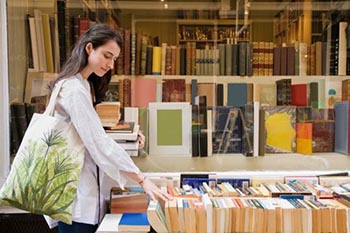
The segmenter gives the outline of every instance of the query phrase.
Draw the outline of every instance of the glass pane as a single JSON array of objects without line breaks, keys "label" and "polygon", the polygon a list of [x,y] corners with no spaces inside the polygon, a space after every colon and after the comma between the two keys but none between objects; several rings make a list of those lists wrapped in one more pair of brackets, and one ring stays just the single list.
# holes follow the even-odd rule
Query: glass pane
[{"label": "glass pane", "polygon": [[[26,128],[33,112],[43,112],[48,99],[50,81],[55,79],[71,52],[72,48],[82,34],[97,23],[106,23],[119,32],[124,41],[121,51],[112,71],[108,90],[102,90],[100,96],[96,96],[96,103],[104,101],[120,102],[121,120],[129,120],[128,115],[123,112],[127,107],[138,107],[137,112],[141,131],[146,135],[146,144],[143,153],[148,153],[153,146],[167,146],[150,143],[157,138],[151,134],[148,127],[153,119],[148,118],[147,109],[149,102],[189,102],[192,109],[192,125],[186,125],[178,120],[178,128],[191,127],[192,131],[188,157],[231,155],[234,162],[236,155],[257,156],[266,153],[309,154],[313,152],[334,153],[336,136],[334,117],[334,103],[344,100],[349,100],[348,81],[341,82],[350,76],[349,1],[313,1],[309,0],[291,1],[230,0],[184,1],[167,0],[129,1],[103,0],[25,0],[12,0],[7,2],[8,29],[9,89],[11,117],[10,129],[11,155],[15,155]],[[281,148],[277,134],[291,139]],[[315,121],[323,127],[312,128],[301,124]],[[288,130],[277,132],[286,122]],[[259,108],[266,116],[259,120]],[[318,109],[325,109],[322,119]],[[170,141],[169,146],[180,143]],[[164,138],[168,131],[161,131]],[[306,134],[307,139],[298,137]],[[261,103],[254,106],[253,101]],[[280,118],[278,114],[287,114]],[[277,118],[267,119],[272,115]],[[168,143],[170,137],[163,141]],[[277,123],[282,119],[284,124]]]}]

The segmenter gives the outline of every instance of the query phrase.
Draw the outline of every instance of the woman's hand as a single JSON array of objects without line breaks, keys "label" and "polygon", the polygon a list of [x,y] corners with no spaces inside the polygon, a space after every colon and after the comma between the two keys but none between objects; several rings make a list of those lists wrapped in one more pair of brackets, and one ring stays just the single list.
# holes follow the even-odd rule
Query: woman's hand
[{"label": "woman's hand", "polygon": [[161,191],[155,184],[146,177],[141,181],[139,183],[145,192],[145,193],[149,195],[152,200],[156,200],[159,198],[165,201],[173,199],[174,198],[170,195]]},{"label": "woman's hand", "polygon": [[163,192],[150,180],[145,176],[142,176],[139,174],[132,172],[121,171],[121,173],[122,173],[127,176],[131,179],[137,182],[143,188],[145,193],[149,195],[152,200],[157,200],[157,197],[165,201],[173,199],[172,196],[168,194]]},{"label": "woman's hand", "polygon": [[139,149],[143,149],[145,145],[145,137],[142,133],[140,130],[138,133]]}]

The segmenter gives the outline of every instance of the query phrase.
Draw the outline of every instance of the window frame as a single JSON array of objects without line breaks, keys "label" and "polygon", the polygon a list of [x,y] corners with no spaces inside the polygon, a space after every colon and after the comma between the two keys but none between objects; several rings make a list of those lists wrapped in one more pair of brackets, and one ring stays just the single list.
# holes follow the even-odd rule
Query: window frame
[{"label": "window frame", "polygon": [[0,130],[0,148],[0,185],[2,185],[9,172],[10,162],[9,144],[10,140],[9,127],[9,91],[8,60],[8,53],[7,22],[7,8],[6,1],[0,1],[0,33],[1,31],[0,40],[0,91],[1,95],[0,102]]}]

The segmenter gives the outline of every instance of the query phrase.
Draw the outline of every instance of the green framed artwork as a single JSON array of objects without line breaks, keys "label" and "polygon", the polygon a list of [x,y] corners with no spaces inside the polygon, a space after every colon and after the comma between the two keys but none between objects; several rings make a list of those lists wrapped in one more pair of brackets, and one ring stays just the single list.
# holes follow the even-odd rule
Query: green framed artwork
[{"label": "green framed artwork", "polygon": [[181,102],[166,102],[162,103],[150,103],[149,106],[150,121],[149,123],[150,137],[149,141],[150,145],[149,150],[150,155],[176,155],[191,156],[191,110],[191,106],[189,103]]}]

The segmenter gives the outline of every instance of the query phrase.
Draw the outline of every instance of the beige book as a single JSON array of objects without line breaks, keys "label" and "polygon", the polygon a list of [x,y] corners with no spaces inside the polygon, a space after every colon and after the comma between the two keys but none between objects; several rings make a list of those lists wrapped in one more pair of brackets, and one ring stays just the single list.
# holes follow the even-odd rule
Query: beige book
[{"label": "beige book", "polygon": [[196,218],[194,204],[193,200],[184,200],[188,202],[188,208],[185,208],[184,206],[185,225],[185,231],[188,232],[196,232]]},{"label": "beige book", "polygon": [[53,49],[51,36],[50,21],[49,16],[50,15],[42,13],[44,14],[41,14],[42,20],[43,35],[44,43],[44,48],[46,57],[47,71],[47,72],[52,73],[54,72],[54,67],[53,56],[53,52],[52,54]]},{"label": "beige book", "polygon": [[36,9],[34,9],[35,28],[37,40],[39,60],[39,71],[47,71],[46,55],[45,51],[43,26],[42,23],[42,13],[40,10]]},{"label": "beige book", "polygon": [[164,213],[158,201],[153,201],[152,199],[149,203],[147,211],[147,217],[149,222],[153,229],[157,232],[168,232],[168,230],[166,226],[166,222]]},{"label": "beige book", "polygon": [[106,127],[110,127],[115,126],[118,124],[120,117],[120,102],[103,102],[101,103],[96,105],[96,111],[100,119],[103,126]]},{"label": "beige book", "polygon": [[194,202],[195,206],[196,224],[196,231],[199,232],[207,232],[207,222],[205,209],[203,203],[199,201],[196,201]]},{"label": "beige book", "polygon": [[319,179],[319,184],[322,186],[330,188],[329,187],[337,186],[344,183],[350,183],[350,176],[333,176],[335,177],[329,176],[320,176]]},{"label": "beige book", "polygon": [[198,83],[197,88],[197,95],[200,96],[206,96],[207,98],[207,106],[215,106],[216,104],[216,84],[214,83]]},{"label": "beige book", "polygon": [[338,75],[346,75],[346,71],[347,51],[347,37],[346,32],[348,24],[348,22],[339,22],[339,39],[338,58]]},{"label": "beige book", "polygon": [[29,18],[30,38],[32,51],[33,67],[33,71],[39,71],[40,68],[39,59],[38,45],[37,36],[36,30],[35,21],[34,17],[29,17]]}]

